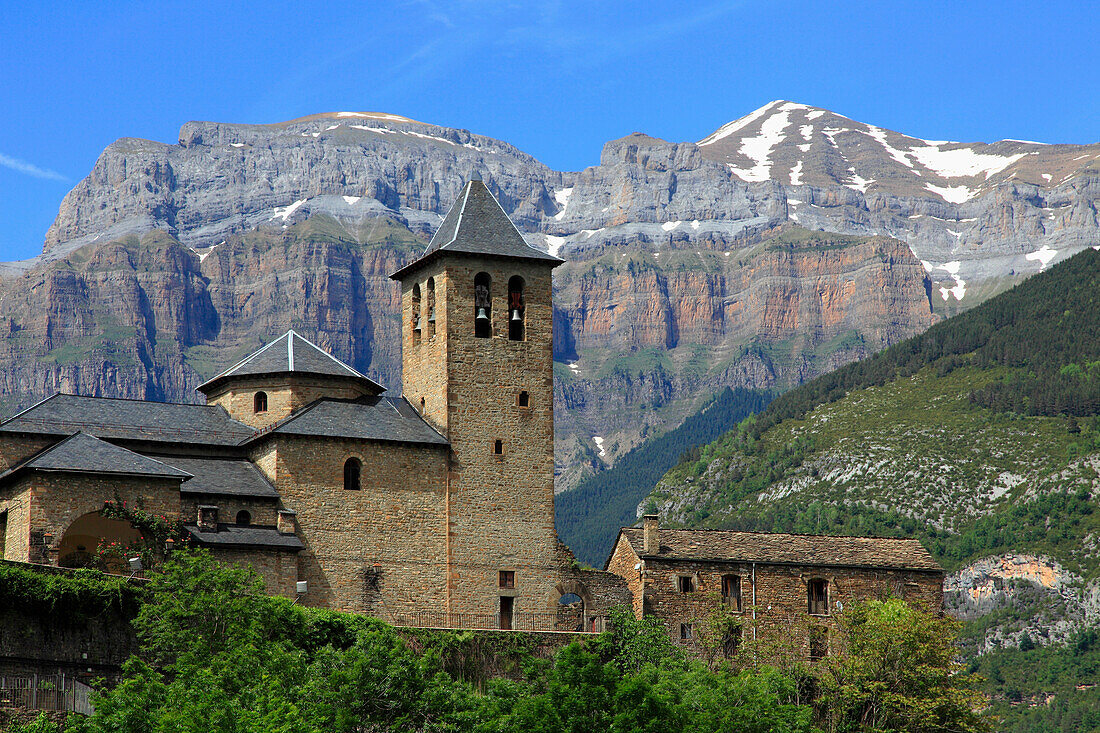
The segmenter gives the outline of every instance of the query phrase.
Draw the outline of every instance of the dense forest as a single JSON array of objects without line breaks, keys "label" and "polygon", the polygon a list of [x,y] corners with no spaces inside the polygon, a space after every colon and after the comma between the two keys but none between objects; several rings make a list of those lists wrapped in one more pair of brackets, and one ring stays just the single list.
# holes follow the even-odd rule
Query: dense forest
[{"label": "dense forest", "polygon": [[558,535],[582,562],[594,566],[602,566],[620,527],[632,525],[636,520],[636,508],[664,473],[673,466],[680,455],[696,446],[710,442],[742,421],[746,416],[764,409],[773,397],[772,392],[726,388],[678,427],[633,449],[617,460],[614,466],[587,479],[575,488],[556,497],[556,523]]},{"label": "dense forest", "polygon": [[[394,628],[376,619],[304,607],[263,594],[262,581],[249,569],[214,564],[206,554],[180,552],[152,578],[133,623],[141,642],[140,654],[127,661],[119,684],[101,687],[91,716],[72,715],[61,725],[43,716],[31,724],[9,726],[7,733],[342,733],[438,731],[481,733],[714,733],[794,733],[903,730],[985,733],[992,721],[978,711],[987,702],[977,689],[980,679],[953,661],[954,621],[919,611],[894,598],[852,607],[840,618],[835,653],[811,667],[801,661],[761,662],[767,651],[747,640],[733,656],[715,653],[723,644],[712,630],[725,629],[733,617],[716,602],[713,618],[701,624],[699,645],[689,650],[674,643],[656,619],[637,620],[626,608],[614,612],[612,630],[564,645],[550,657],[535,654],[532,635],[515,632],[478,633]],[[0,567],[4,602],[25,593],[24,604],[50,603],[49,595],[33,588],[34,576],[9,585]],[[114,586],[90,591],[92,571],[85,571],[76,594],[92,592],[88,608],[108,602]]]}]

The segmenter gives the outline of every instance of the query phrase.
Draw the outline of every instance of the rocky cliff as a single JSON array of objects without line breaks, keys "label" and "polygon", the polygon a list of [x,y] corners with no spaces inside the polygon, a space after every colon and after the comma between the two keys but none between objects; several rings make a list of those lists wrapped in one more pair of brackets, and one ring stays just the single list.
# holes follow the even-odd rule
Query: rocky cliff
[{"label": "rocky cliff", "polygon": [[[322,114],[270,126],[188,122],[175,145],[125,138],[107,147],[90,174],[65,197],[39,258],[0,266],[6,370],[0,380],[6,412],[56,390],[156,399],[193,400],[192,387],[240,354],[292,326],[391,388],[400,383],[394,286],[385,278],[424,245],[466,179],[478,172],[529,239],[567,259],[556,278],[559,480],[565,488],[653,432],[674,424],[723,384],[759,387],[790,385],[924,329],[938,313],[968,304],[1096,238],[1097,148],[1004,142],[990,149],[918,141],[801,105],[774,103],[696,143],[668,143],[638,133],[606,144],[599,165],[576,173],[555,172],[507,143],[394,115],[352,112]],[[944,172],[947,161],[977,156],[978,172],[955,183]],[[950,201],[949,182],[974,194],[962,203]],[[990,156],[1019,157],[998,171]]]}]

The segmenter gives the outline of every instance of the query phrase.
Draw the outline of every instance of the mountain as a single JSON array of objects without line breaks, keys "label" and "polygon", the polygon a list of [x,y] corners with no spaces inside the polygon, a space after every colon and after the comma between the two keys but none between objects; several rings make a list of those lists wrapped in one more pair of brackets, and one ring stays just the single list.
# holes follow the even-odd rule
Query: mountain
[{"label": "mountain", "polygon": [[862,362],[851,364],[781,395],[761,413],[715,441],[683,456],[644,503],[678,525],[690,526],[856,534],[918,535],[948,572],[945,603],[952,614],[967,620],[972,653],[1020,646],[1025,636],[1039,646],[1067,640],[1083,629],[1100,624],[1100,412],[1100,252],[1087,250],[1005,293]]},{"label": "mountain", "polygon": [[[970,304],[1096,239],[1096,147],[996,143],[991,154],[980,146],[933,145],[885,132],[882,144],[864,126],[822,110],[777,101],[695,143],[671,143],[637,133],[605,144],[599,165],[579,172],[556,172],[506,142],[385,113],[337,112],[265,126],[190,121],[173,145],[124,137],[106,148],[89,175],[65,197],[39,258],[0,266],[1,407],[7,413],[55,390],[151,399],[192,400],[193,387],[242,354],[291,326],[391,388],[400,384],[396,291],[385,275],[407,263],[426,242],[465,180],[477,172],[531,242],[567,259],[556,275],[558,482],[565,489],[608,467],[628,451],[672,429],[724,388],[784,389],[922,331],[942,315]],[[932,175],[915,150],[932,146],[954,160],[964,148],[988,167],[988,155],[1029,155],[993,175],[971,200],[959,205],[909,180]],[[905,150],[915,172],[877,173],[880,167],[901,166],[890,150]],[[874,182],[857,191],[844,163]],[[1052,179],[1022,180],[1032,162]]]}]

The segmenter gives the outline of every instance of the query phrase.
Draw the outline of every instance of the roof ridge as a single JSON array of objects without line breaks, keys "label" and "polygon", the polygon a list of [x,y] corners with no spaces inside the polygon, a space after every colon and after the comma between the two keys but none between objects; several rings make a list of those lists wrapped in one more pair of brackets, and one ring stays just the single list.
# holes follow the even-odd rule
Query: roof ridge
[{"label": "roof ridge", "polygon": [[252,352],[241,359],[236,363],[227,369],[211,378],[206,382],[210,382],[221,377],[228,376],[241,367],[245,363],[258,356],[287,336],[292,331],[287,332],[261,347],[260,349]]},{"label": "roof ridge", "polygon": [[[307,338],[291,330],[287,332],[292,334],[296,337],[322,354],[337,364],[346,368],[357,376],[373,381],[368,377],[360,372],[350,365],[344,362]],[[291,369],[293,372],[293,359],[291,359]]]},{"label": "roof ridge", "polygon": [[[733,533],[770,536],[789,536],[819,538],[846,539],[865,539],[911,541],[919,542],[919,538],[911,537],[896,537],[873,535],[844,535],[786,532],[770,532],[754,530],[742,530],[711,528],[692,528],[662,527],[659,531],[664,532],[668,531],[683,532]],[[643,531],[642,527],[632,525],[620,528],[623,530],[630,530]]]}]

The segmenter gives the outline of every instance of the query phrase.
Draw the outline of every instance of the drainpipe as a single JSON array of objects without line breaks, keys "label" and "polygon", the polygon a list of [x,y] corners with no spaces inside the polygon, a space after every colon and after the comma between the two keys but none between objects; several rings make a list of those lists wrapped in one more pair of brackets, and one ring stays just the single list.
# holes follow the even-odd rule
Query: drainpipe
[{"label": "drainpipe", "polygon": [[752,595],[753,597],[752,618],[754,622],[753,627],[753,641],[757,641],[756,618],[756,606],[757,604],[756,593],[755,570],[756,564],[755,561],[752,565]]}]

